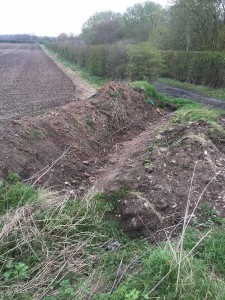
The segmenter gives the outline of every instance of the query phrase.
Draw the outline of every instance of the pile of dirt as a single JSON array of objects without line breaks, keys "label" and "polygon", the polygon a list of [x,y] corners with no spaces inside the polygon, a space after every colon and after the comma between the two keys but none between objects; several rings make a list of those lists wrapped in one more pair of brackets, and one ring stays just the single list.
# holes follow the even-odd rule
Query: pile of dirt
[{"label": "pile of dirt", "polygon": [[109,82],[95,95],[90,100],[92,104],[101,115],[105,117],[103,126],[105,130],[101,130],[101,134],[98,130],[98,142],[103,141],[110,144],[110,147],[122,141],[131,139],[135,136],[139,134],[148,126],[149,122],[152,123],[156,122],[161,119],[162,114],[163,115],[167,113],[165,111],[161,111],[157,108],[152,106],[145,101],[145,97],[142,91],[137,91],[128,85],[123,84],[121,83]]},{"label": "pile of dirt", "polygon": [[151,126],[131,141],[119,144],[108,158],[108,162],[103,169],[99,172],[97,186],[109,195],[122,189],[127,189],[132,192],[124,199],[119,201],[117,215],[124,230],[134,237],[147,237],[152,241],[156,241],[174,234],[179,230],[182,223],[188,199],[190,200],[190,208],[189,213],[195,221],[199,223],[198,216],[199,210],[195,206],[201,207],[201,203],[207,203],[217,211],[221,216],[225,216],[225,141],[221,139],[219,149],[211,138],[213,130],[203,121],[186,125],[170,125],[165,117],[162,123]]},{"label": "pile of dirt", "polygon": [[92,185],[107,194],[111,194],[127,188],[130,192],[126,198],[119,201],[116,215],[119,219],[124,230],[134,237],[146,237],[153,241],[175,234],[182,222],[188,198],[190,202],[190,214],[196,218],[198,210],[195,206],[203,202],[209,203],[221,216],[225,216],[225,141],[203,121],[181,125],[171,125],[170,116],[145,102],[143,94],[122,83],[110,82],[100,90],[97,94],[86,100],[72,102],[66,105],[47,111],[44,115],[35,117],[25,117],[19,120],[9,121],[0,127],[0,177],[4,177],[11,171],[18,172],[22,178],[36,186],[42,186],[53,187],[58,190],[67,189],[73,194],[82,194]]},{"label": "pile of dirt", "polygon": [[144,95],[130,87],[121,83],[109,82],[95,95],[91,99],[91,103],[97,107],[99,111],[107,116],[107,127],[109,131],[116,132],[123,132],[128,129],[137,130],[139,131],[144,129],[146,125],[146,121],[149,120],[150,112],[149,108],[149,104],[144,100]]},{"label": "pile of dirt", "polygon": [[44,185],[60,189],[64,188],[72,190],[76,193],[85,189],[89,185],[94,183],[96,175],[96,170],[103,166],[106,161],[106,157],[116,143],[125,141],[131,139],[145,129],[149,122],[155,122],[161,117],[154,108],[147,104],[144,100],[144,96],[137,92],[127,85],[111,82],[104,87],[92,99],[72,102],[64,106],[59,107],[53,110],[48,110],[44,115],[35,117],[25,117],[19,120],[15,120],[4,123],[0,129],[0,144],[1,148],[0,159],[0,177],[4,177],[11,171],[18,172],[22,178],[36,185]]}]

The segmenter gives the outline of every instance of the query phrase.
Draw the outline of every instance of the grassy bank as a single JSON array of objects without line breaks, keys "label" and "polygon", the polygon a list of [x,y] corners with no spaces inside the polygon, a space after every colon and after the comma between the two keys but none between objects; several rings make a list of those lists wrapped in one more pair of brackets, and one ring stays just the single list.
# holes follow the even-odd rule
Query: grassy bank
[{"label": "grassy bank", "polygon": [[224,131],[222,127],[219,124],[219,120],[221,116],[225,114],[224,110],[208,108],[198,103],[197,103],[190,99],[176,98],[169,97],[156,91],[155,87],[144,81],[137,81],[130,84],[133,86],[144,91],[146,99],[152,99],[157,104],[162,107],[173,107],[176,111],[172,120],[177,123],[183,123],[191,121],[196,121],[203,120],[221,129],[221,131]]},{"label": "grassy bank", "polygon": [[14,192],[15,198],[21,205],[16,208],[13,201],[8,202],[7,211],[2,211],[0,221],[0,255],[1,259],[0,292],[1,299],[43,299],[47,300],[101,299],[194,299],[224,299],[225,291],[225,228],[224,221],[209,207],[205,207],[192,226],[188,227],[179,238],[163,242],[158,245],[150,245],[147,240],[137,240],[131,239],[121,231],[119,223],[113,218],[109,217],[116,209],[116,202],[126,195],[121,192],[110,196],[91,193],[82,199],[62,197],[57,194],[41,190],[36,191],[30,186],[31,195],[25,199],[27,187],[20,182],[20,193],[18,193],[18,185],[19,181],[13,182],[8,179],[1,182],[7,189],[1,193],[1,201],[8,198],[8,191]]}]

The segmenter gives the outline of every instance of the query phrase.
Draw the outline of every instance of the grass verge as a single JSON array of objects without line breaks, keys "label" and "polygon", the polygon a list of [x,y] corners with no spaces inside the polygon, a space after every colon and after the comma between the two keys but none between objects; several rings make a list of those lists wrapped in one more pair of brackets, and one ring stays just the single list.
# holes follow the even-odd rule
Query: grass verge
[{"label": "grass verge", "polygon": [[218,123],[221,116],[225,115],[225,111],[224,110],[208,108],[190,99],[178,98],[169,97],[161,93],[157,92],[155,88],[146,81],[137,81],[130,84],[135,88],[142,89],[148,102],[152,100],[157,104],[162,107],[171,107],[171,104],[176,110],[175,115],[172,121],[178,123],[183,123],[189,121],[196,121],[203,120],[209,123]]},{"label": "grass verge", "polygon": [[225,100],[225,88],[211,88],[203,85],[199,85],[191,84],[187,82],[182,82],[177,80],[166,78],[162,78],[158,79],[158,81],[166,85],[179,88],[198,92],[207,96],[219,99]]},{"label": "grass verge", "polygon": [[66,67],[70,68],[72,71],[76,72],[80,75],[82,79],[86,80],[88,82],[96,88],[100,88],[105,84],[106,84],[108,80],[104,79],[101,77],[93,75],[91,75],[89,71],[85,68],[80,67],[69,60],[64,58],[55,52],[46,47],[42,45],[42,46],[46,52],[47,51],[51,56],[53,56],[55,60],[59,61],[61,63]]},{"label": "grass verge", "polygon": [[[129,192],[125,191],[106,197],[102,194],[96,194],[92,191],[82,199],[70,199],[66,196],[60,197],[57,193],[36,190],[38,201],[32,202],[28,197],[23,206],[10,208],[0,218],[0,298],[5,300],[12,299],[43,299],[47,300],[102,299],[120,300],[131,299],[224,299],[225,291],[225,228],[224,221],[209,207],[205,208],[201,216],[195,220],[195,224],[188,228],[183,237],[183,251],[180,257],[181,237],[174,241],[169,240],[158,245],[150,245],[147,241],[131,239],[121,231],[118,221],[113,217],[116,210],[116,203]],[[8,183],[14,189],[14,183]]]}]

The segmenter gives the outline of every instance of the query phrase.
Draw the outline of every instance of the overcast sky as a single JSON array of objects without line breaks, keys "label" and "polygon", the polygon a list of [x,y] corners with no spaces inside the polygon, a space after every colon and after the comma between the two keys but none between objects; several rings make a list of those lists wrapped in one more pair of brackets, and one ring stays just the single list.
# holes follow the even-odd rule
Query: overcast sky
[{"label": "overcast sky", "polygon": [[[38,35],[56,36],[62,32],[78,34],[80,33],[82,24],[92,15],[97,11],[111,10],[117,12],[123,12],[128,7],[136,3],[144,2],[145,1],[131,0],[56,0],[0,0],[0,10],[1,14],[0,19],[0,34],[32,33]],[[157,0],[153,1],[165,5],[170,1],[164,0]]]}]

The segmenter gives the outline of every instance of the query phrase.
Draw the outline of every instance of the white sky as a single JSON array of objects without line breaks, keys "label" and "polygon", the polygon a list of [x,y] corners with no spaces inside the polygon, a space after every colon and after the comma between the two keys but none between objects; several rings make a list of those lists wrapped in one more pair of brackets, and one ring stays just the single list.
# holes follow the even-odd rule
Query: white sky
[{"label": "white sky", "polygon": [[[145,2],[141,0],[92,0],[79,0],[81,1],[73,0],[0,0],[0,10],[1,14],[0,19],[0,34],[4,34],[31,33],[42,36],[46,35],[51,36],[56,36],[62,32],[78,34],[80,33],[82,24],[93,14],[98,11],[111,10],[115,12],[121,12],[125,11],[127,7],[131,6],[136,3]],[[170,1],[164,0],[151,0],[165,6]]]}]

